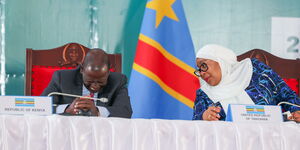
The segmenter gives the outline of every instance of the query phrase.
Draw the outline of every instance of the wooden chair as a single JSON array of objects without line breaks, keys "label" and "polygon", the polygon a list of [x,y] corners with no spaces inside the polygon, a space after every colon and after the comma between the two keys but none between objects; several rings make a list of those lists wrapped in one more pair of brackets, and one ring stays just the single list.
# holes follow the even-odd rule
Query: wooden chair
[{"label": "wooden chair", "polygon": [[255,58],[263,62],[270,67],[281,76],[290,87],[293,90],[299,95],[300,91],[300,59],[294,59],[296,60],[282,58],[272,55],[272,54],[260,49],[254,49],[238,56],[238,61],[242,60],[246,58]]},{"label": "wooden chair", "polygon": [[[51,79],[53,73],[58,70],[65,69],[72,69],[76,67],[83,62],[85,56],[89,49],[89,48],[77,43],[68,43],[68,44],[55,48],[51,49],[39,50],[34,50],[30,48],[26,48],[26,69],[25,76],[26,74],[25,81],[25,95],[31,95],[35,96],[40,95],[47,86]],[[109,58],[111,66],[110,65],[110,70],[116,72],[121,72],[122,65],[122,61],[121,54],[109,54]]]}]

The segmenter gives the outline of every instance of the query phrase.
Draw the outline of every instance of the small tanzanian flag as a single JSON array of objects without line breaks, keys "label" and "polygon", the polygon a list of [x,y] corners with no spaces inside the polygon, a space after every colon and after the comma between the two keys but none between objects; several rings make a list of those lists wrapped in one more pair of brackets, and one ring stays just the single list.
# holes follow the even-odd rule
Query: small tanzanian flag
[{"label": "small tanzanian flag", "polygon": [[34,107],[35,103],[34,99],[32,98],[15,98],[15,106],[26,107]]},{"label": "small tanzanian flag", "polygon": [[246,106],[246,110],[248,114],[265,114],[265,111],[264,106]]}]

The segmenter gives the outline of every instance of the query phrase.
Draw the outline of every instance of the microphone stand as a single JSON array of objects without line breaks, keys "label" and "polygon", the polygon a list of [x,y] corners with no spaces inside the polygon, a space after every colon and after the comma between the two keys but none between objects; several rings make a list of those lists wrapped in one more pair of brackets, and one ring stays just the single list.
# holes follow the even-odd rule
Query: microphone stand
[{"label": "microphone stand", "polygon": [[[283,115],[283,120],[286,121],[292,121],[288,119],[289,118],[287,117],[291,115],[290,111],[286,111],[288,112],[284,112]],[[300,107],[299,105],[287,102],[281,102],[276,105],[280,106],[281,104],[285,104],[297,107]]]}]

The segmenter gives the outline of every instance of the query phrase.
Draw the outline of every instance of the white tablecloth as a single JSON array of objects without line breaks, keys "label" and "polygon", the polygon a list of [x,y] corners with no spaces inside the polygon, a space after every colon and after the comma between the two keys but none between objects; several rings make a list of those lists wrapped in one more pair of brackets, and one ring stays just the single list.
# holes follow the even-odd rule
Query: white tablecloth
[{"label": "white tablecloth", "polygon": [[0,115],[0,150],[66,150],[70,149],[75,150],[166,150],[246,150],[300,150],[300,125],[293,122],[274,124],[265,123],[261,124],[249,124],[225,122],[188,121],[170,120],[127,119],[113,118],[81,117],[53,116],[18,116]]}]

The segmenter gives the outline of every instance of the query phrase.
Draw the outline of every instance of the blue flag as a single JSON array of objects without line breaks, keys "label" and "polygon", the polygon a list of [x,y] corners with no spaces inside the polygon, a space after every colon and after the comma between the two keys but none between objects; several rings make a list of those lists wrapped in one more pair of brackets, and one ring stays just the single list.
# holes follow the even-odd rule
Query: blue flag
[{"label": "blue flag", "polygon": [[133,111],[133,118],[149,118],[172,119],[192,119],[193,108],[196,91],[199,87],[199,83],[198,78],[194,75],[195,57],[194,49],[182,5],[181,0],[148,0],[146,7],[138,42],[135,59],[134,60],[133,67],[129,84],[129,93],[131,100]]}]

